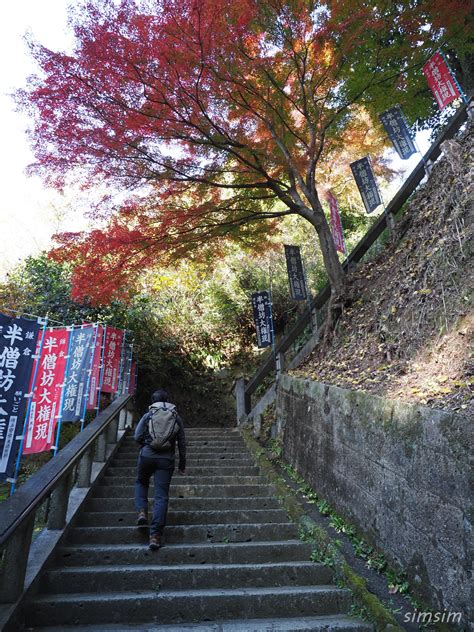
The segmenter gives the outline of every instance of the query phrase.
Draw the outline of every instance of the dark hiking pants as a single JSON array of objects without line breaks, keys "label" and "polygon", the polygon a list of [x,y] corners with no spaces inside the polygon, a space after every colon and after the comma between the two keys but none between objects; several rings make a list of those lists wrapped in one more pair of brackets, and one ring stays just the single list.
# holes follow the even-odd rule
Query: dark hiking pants
[{"label": "dark hiking pants", "polygon": [[137,478],[135,486],[135,504],[137,511],[148,511],[148,491],[150,479],[153,474],[154,480],[154,504],[150,532],[151,535],[157,534],[161,535],[165,527],[169,496],[169,488],[174,468],[174,461],[167,458],[154,457],[152,458],[139,455],[137,471]]}]

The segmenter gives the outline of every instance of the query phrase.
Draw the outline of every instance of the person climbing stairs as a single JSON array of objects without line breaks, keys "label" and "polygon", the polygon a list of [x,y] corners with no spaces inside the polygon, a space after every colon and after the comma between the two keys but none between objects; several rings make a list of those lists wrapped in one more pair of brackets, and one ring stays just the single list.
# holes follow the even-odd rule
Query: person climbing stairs
[{"label": "person climbing stairs", "polygon": [[24,610],[25,629],[47,631],[116,630],[218,631],[311,630],[368,632],[373,629],[369,624],[347,616],[351,602],[350,591],[334,586],[330,569],[310,560],[311,546],[298,539],[297,526],[291,522],[275,497],[274,489],[261,474],[237,429],[187,429],[188,463],[186,477],[174,477],[171,484],[168,523],[165,529],[162,548],[152,552],[148,547],[148,528],[137,527],[133,497],[138,448],[130,434],[125,437],[109,466],[92,491],[75,525],[71,528],[63,545],[58,549],[51,565],[42,575],[38,594],[27,603]]}]

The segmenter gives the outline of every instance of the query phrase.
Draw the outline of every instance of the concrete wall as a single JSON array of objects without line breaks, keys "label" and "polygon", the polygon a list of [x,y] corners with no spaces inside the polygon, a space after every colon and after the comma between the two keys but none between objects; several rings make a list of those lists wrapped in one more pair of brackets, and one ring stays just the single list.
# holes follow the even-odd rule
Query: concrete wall
[{"label": "concrete wall", "polygon": [[471,491],[469,485],[469,447],[472,443],[472,423],[463,416],[407,404],[284,375],[280,379],[277,395],[277,425],[282,429],[284,456],[334,509],[353,523],[367,539],[393,561],[397,561],[407,570],[411,583],[432,607],[467,613],[471,602],[469,588],[472,566],[469,545],[472,534]]}]

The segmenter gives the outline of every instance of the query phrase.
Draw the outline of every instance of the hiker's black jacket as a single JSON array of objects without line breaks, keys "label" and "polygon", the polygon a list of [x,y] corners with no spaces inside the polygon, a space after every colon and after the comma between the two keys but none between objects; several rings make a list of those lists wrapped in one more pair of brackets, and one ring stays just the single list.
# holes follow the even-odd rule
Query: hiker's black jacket
[{"label": "hiker's black jacket", "polygon": [[183,471],[186,469],[186,445],[184,427],[181,417],[177,414],[177,420],[179,427],[179,432],[171,441],[171,447],[166,450],[162,450],[158,451],[151,448],[150,444],[152,440],[148,429],[148,421],[151,414],[148,410],[141,418],[136,428],[134,438],[142,447],[140,455],[147,458],[167,458],[174,461],[175,455],[176,443],[178,444],[179,460],[178,468]]}]

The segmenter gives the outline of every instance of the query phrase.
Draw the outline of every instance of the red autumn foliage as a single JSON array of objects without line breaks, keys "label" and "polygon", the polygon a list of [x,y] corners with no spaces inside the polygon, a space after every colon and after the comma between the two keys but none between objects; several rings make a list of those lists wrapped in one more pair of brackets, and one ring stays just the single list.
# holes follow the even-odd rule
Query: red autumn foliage
[{"label": "red autumn foliage", "polygon": [[[398,17],[397,27],[404,35],[404,44],[393,52],[389,38],[395,22],[381,10],[384,3],[358,3],[346,0],[324,4],[307,0],[176,0],[122,1],[84,0],[71,16],[77,46],[72,54],[56,53],[32,41],[31,50],[42,71],[18,96],[19,104],[30,112],[33,124],[31,136],[37,163],[32,167],[51,185],[62,188],[72,181],[85,188],[131,193],[120,207],[108,206],[109,226],[88,234],[59,235],[54,257],[76,262],[74,293],[77,298],[88,296],[99,302],[124,293],[145,269],[159,262],[186,255],[198,246],[216,257],[224,239],[230,238],[250,245],[264,242],[269,220],[298,213],[316,228],[329,278],[336,291],[342,287],[342,272],[318,194],[324,179],[319,165],[337,157],[338,137],[351,130],[351,106],[367,96],[392,105],[400,75],[400,60],[405,74],[423,63],[433,34],[419,29],[436,15],[444,26],[449,22],[444,5],[459,8],[450,21],[463,23],[466,2],[408,3]],[[413,45],[417,36],[425,48]],[[394,4],[386,3],[389,14]]]}]

